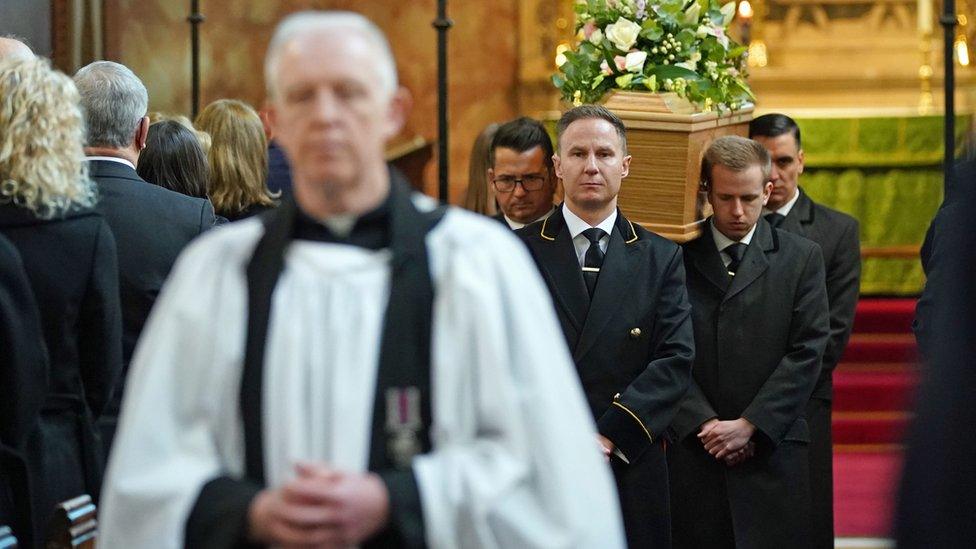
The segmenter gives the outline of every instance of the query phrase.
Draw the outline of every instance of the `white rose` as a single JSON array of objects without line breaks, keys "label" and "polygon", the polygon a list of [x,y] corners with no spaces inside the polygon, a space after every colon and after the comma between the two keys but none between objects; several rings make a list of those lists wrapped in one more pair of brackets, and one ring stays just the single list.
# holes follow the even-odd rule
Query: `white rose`
[{"label": "white rose", "polygon": [[631,21],[621,17],[614,23],[606,26],[604,34],[620,51],[628,51],[636,42],[641,30],[641,26]]},{"label": "white rose", "polygon": [[603,38],[603,32],[599,29],[595,29],[591,34],[588,40],[594,45],[598,45],[602,42]]},{"label": "white rose", "polygon": [[724,17],[723,22],[723,26],[728,26],[734,18],[736,11],[736,3],[733,1],[731,1],[722,6],[720,10]]},{"label": "white rose", "polygon": [[628,72],[641,73],[648,53],[641,51],[636,52],[627,53],[625,60],[625,67]]}]

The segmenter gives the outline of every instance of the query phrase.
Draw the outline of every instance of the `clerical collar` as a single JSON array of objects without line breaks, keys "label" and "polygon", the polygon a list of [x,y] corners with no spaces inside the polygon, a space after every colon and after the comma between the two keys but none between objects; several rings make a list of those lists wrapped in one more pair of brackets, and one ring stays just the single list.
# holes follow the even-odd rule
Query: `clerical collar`
[{"label": "clerical collar", "polygon": [[[717,250],[722,251],[730,245],[736,242],[725,235],[715,227],[713,218],[709,224]],[[757,227],[758,223],[757,222],[743,238],[738,241],[745,245],[749,245]]]},{"label": "clerical collar", "polygon": [[528,223],[523,223],[513,220],[503,213],[503,216],[506,222],[511,229],[514,230],[520,229],[528,225],[547,219],[555,210],[555,206],[554,206],[542,216]]},{"label": "clerical collar", "polygon": [[[390,243],[390,193],[382,203],[374,209],[353,220],[346,219],[342,220],[338,219],[323,223],[306,214],[301,208],[297,208],[294,237],[298,239],[352,245],[372,250],[377,250],[389,247]],[[342,224],[352,225],[348,230],[343,230]]]},{"label": "clerical collar", "polygon": [[[592,228],[589,224],[571,211],[564,202],[562,212],[571,236],[574,239],[587,229]],[[612,234],[613,229],[617,216],[617,211],[615,207],[610,215],[594,227],[602,229],[607,235]]]},{"label": "clerical collar", "polygon": [[[799,187],[797,187],[792,198],[786,203],[781,207],[774,212],[777,213],[785,217],[787,216],[794,206],[798,199],[800,195]],[[764,216],[770,213],[773,213],[773,211],[763,207],[763,214]]]}]

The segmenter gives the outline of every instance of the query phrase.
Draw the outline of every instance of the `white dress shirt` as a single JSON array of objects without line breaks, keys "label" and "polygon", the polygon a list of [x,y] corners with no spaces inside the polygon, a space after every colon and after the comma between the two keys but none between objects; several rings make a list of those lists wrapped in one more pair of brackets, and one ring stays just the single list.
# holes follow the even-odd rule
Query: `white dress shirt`
[{"label": "white dress shirt", "polygon": [[[731,257],[724,250],[730,245],[736,242],[726,236],[714,226],[714,222],[710,222],[710,227],[716,247],[719,252],[724,265],[726,268],[731,262]],[[750,230],[742,239],[738,241],[745,245],[749,245],[756,229],[755,223]]]},{"label": "white dress shirt", "polygon": [[[589,240],[581,234],[586,230],[594,227],[576,215],[564,204],[562,211],[575,248],[580,266],[584,265],[586,252],[590,245]],[[605,234],[599,241],[600,249],[605,253],[607,249],[610,235],[613,229],[617,215],[617,211],[615,208],[610,215],[597,225],[595,227],[603,230]]]},{"label": "white dress shirt", "polygon": [[117,157],[103,156],[87,156],[85,160],[92,161],[106,161],[120,163],[128,166],[135,170],[136,166],[132,164],[129,160]]},{"label": "white dress shirt", "polygon": [[[793,197],[781,207],[774,212],[786,217],[789,213],[799,198],[800,193],[798,187],[794,193]],[[773,212],[773,210],[770,210],[764,207],[763,210],[763,216]]]}]

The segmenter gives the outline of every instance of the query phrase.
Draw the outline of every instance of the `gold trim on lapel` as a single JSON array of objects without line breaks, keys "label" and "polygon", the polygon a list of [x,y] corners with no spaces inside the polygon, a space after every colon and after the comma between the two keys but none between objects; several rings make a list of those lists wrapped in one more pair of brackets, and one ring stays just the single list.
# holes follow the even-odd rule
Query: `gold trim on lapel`
[{"label": "gold trim on lapel", "polygon": [[561,215],[561,211],[557,209],[558,210],[554,212],[544,220],[540,230],[540,237],[546,240],[551,241],[555,241],[555,236],[550,237],[546,233],[547,225],[552,216],[557,214]]},{"label": "gold trim on lapel", "polygon": [[625,244],[630,244],[638,240],[638,236],[632,222],[628,218],[627,221],[631,232],[632,238],[625,240]]}]

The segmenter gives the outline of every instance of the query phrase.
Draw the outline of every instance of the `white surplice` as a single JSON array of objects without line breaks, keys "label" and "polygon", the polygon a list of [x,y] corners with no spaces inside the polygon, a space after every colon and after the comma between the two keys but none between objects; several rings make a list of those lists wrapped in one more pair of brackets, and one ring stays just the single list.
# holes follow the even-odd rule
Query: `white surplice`
[{"label": "white surplice", "polygon": [[[428,546],[436,548],[624,547],[622,524],[610,471],[599,452],[593,424],[548,293],[523,244],[495,221],[452,208],[426,238],[435,293],[432,334],[432,452],[415,458],[413,468],[420,492]],[[219,228],[197,239],[181,256],[149,319],[132,361],[119,428],[103,488],[99,545],[108,548],[181,548],[186,519],[202,486],[215,476],[243,474],[243,429],[238,399],[246,330],[247,302],[245,268],[264,226],[254,218]],[[293,241],[285,255],[285,267],[275,290],[266,348],[264,414],[265,469],[269,486],[280,485],[292,478],[295,461],[318,460],[340,469],[361,471],[367,469],[374,391],[383,319],[389,295],[389,252],[321,242]]]}]

